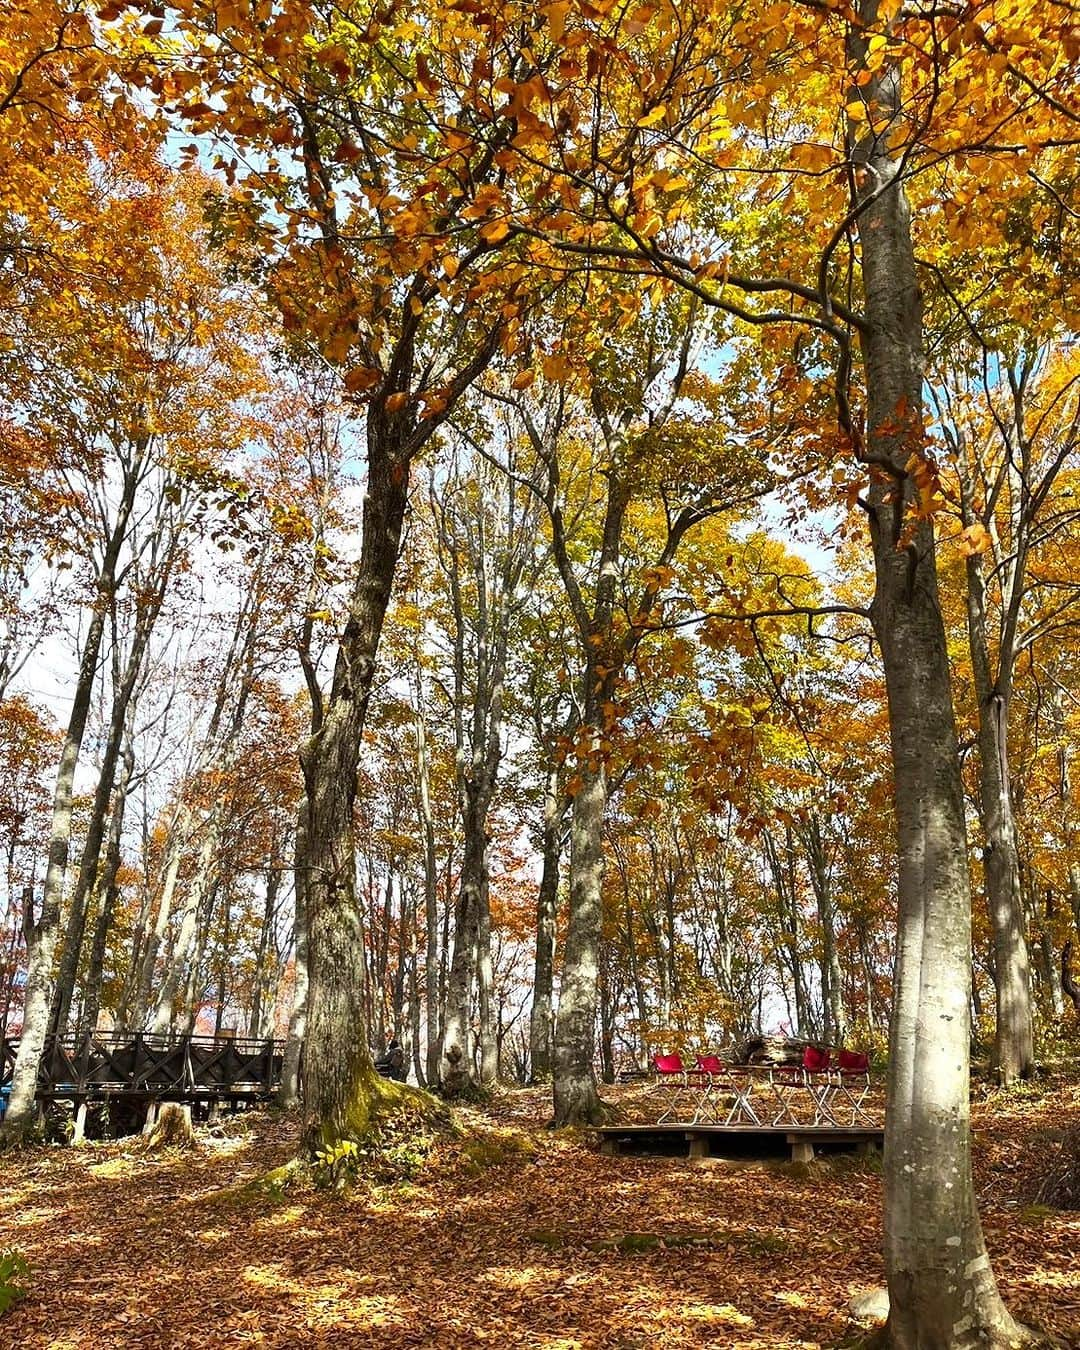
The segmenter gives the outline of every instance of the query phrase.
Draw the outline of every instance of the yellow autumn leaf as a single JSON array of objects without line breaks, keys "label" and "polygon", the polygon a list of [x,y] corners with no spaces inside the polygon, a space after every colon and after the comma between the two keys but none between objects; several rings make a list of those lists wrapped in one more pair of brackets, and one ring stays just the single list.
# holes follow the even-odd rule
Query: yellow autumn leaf
[{"label": "yellow autumn leaf", "polygon": [[564,37],[565,31],[566,19],[571,8],[571,4],[566,0],[559,0],[559,2],[548,6],[545,11],[551,38],[553,42],[560,43]]}]

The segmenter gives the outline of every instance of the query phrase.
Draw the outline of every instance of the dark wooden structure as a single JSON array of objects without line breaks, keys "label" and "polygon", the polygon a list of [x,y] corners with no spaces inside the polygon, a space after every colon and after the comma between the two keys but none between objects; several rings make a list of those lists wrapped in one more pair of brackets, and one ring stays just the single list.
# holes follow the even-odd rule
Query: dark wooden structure
[{"label": "dark wooden structure", "polygon": [[[208,1114],[223,1106],[233,1110],[272,1097],[280,1082],[284,1042],[205,1036],[175,1036],[140,1033],[96,1032],[82,1036],[48,1037],[39,1066],[37,1100],[44,1104],[68,1100],[75,1106],[77,1137],[88,1103],[103,1102],[112,1107],[145,1108],[152,1117],[161,1102],[177,1102],[202,1107]],[[5,1037],[0,1043],[0,1093],[10,1086],[19,1040]]]},{"label": "dark wooden structure", "polygon": [[809,1163],[817,1150],[866,1152],[883,1147],[884,1129],[879,1127],[816,1125],[699,1124],[672,1122],[660,1124],[607,1125],[598,1128],[602,1152],[670,1153],[674,1143],[692,1159],[713,1156],[763,1156],[790,1151],[791,1160]]}]

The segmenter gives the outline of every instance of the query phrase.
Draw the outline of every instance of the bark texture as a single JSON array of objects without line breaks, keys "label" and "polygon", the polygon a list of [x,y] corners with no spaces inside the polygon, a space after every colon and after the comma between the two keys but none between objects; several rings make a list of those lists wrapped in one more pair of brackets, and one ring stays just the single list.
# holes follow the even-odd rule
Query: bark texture
[{"label": "bark texture", "polygon": [[[969,1108],[971,908],[963,795],[945,632],[939,603],[932,522],[908,517],[918,498],[910,457],[922,455],[922,312],[906,197],[897,176],[899,162],[887,144],[892,124],[875,134],[861,129],[853,151],[861,170],[859,230],[866,321],[861,336],[867,388],[867,438],[862,451],[877,470],[867,503],[877,579],[871,614],[886,673],[898,837],[898,937],[886,1118],[885,1253],[890,1302],[887,1338],[894,1350],[953,1350],[1020,1341],[1020,1334],[1000,1299],[982,1236],[971,1175]],[[899,71],[886,65],[861,87],[859,96],[899,116]],[[849,48],[856,68],[865,60],[866,39],[855,31]],[[876,19],[876,0],[867,0],[860,13],[870,24]]]},{"label": "bark texture", "polygon": [[533,994],[530,1018],[530,1045],[531,1077],[533,1082],[545,1082],[551,1078],[554,1029],[553,989],[557,914],[563,828],[563,800],[560,793],[557,771],[551,770],[544,799],[542,838],[542,872],[537,896],[536,929]]},{"label": "bark texture", "polygon": [[569,921],[566,939],[554,1047],[553,1086],[555,1126],[600,1122],[605,1112],[597,1092],[593,1066],[602,908],[603,857],[603,826],[607,800],[607,775],[601,762],[594,770],[585,769],[572,805]]},{"label": "bark texture", "polygon": [[300,757],[305,781],[305,818],[298,839],[297,867],[305,874],[309,987],[304,1059],[305,1146],[311,1151],[321,1145],[363,1137],[369,1126],[376,1077],[367,1040],[365,959],[362,920],[355,888],[354,808],[361,738],[374,675],[376,654],[397,560],[407,497],[408,460],[391,451],[381,419],[372,412],[369,428],[369,472],[363,511],[363,544],[345,629],[341,638],[328,700],[314,712],[313,732]]}]

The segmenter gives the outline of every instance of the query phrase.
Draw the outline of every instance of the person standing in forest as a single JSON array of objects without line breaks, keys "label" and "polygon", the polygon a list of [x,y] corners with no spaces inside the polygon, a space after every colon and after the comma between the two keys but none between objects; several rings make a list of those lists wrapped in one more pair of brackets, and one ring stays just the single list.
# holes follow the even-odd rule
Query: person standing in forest
[{"label": "person standing in forest", "polygon": [[385,1077],[401,1082],[405,1082],[406,1078],[403,1049],[395,1036],[390,1037],[385,1054],[375,1061],[375,1068]]}]

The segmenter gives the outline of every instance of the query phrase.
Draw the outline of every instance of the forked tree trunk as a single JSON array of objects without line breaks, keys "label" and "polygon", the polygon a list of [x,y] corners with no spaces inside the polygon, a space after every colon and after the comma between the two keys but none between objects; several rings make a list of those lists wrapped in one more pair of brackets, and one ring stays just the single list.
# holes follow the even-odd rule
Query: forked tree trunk
[{"label": "forked tree trunk", "polygon": [[[113,622],[113,697],[103,757],[76,880],[71,898],[51,1012],[51,1030],[62,1035],[67,1029],[84,942],[87,914],[91,898],[99,892],[98,877],[118,763],[149,644],[164,602],[179,539],[174,535],[156,571],[152,570],[138,606],[130,648],[121,673],[116,653],[116,626]],[[158,521],[156,541],[150,556],[156,558],[168,524],[165,517]]]},{"label": "forked tree trunk", "polygon": [[602,761],[594,769],[585,764],[579,774],[580,786],[572,802],[569,923],[566,938],[554,1048],[553,1081],[554,1125],[599,1123],[604,1113],[595,1082],[594,1059],[599,949],[602,917],[603,827],[607,801],[607,778]]},{"label": "forked tree trunk", "polygon": [[[945,631],[939,603],[932,523],[904,520],[919,498],[907,466],[924,448],[922,409],[922,314],[906,197],[896,177],[900,164],[887,143],[901,100],[899,70],[885,64],[856,94],[881,110],[877,134],[860,125],[854,151],[860,177],[859,231],[866,324],[861,336],[867,391],[868,455],[886,471],[875,476],[868,502],[876,576],[872,621],[881,649],[887,685],[899,853],[897,954],[886,1114],[885,1197],[885,1259],[891,1305],[886,1337],[894,1350],[946,1350],[1010,1344],[1020,1335],[999,1296],[982,1235],[971,1174],[969,1107],[971,904],[963,793]],[[849,50],[854,68],[863,68],[869,43],[861,28],[851,33]],[[872,28],[877,18],[876,0],[863,0],[860,17]]]}]

